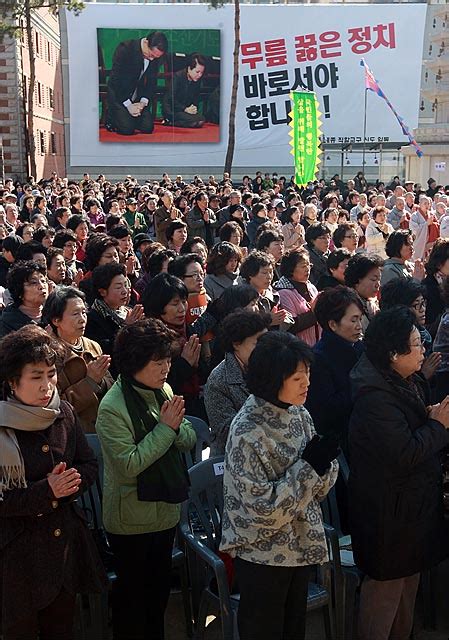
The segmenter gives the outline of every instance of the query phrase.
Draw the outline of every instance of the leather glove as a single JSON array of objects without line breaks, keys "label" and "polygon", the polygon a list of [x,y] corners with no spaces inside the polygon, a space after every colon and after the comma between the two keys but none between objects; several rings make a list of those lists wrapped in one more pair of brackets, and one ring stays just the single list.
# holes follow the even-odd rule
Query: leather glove
[{"label": "leather glove", "polygon": [[329,469],[333,460],[337,458],[340,452],[337,439],[334,435],[326,437],[320,437],[319,435],[315,435],[307,444],[302,454],[302,458],[311,465],[318,475],[323,476]]}]

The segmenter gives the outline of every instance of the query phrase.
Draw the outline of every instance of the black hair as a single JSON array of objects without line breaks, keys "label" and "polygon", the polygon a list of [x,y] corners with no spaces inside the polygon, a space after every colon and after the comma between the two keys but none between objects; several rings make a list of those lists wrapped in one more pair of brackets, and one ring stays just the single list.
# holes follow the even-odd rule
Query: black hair
[{"label": "black hair", "polygon": [[113,279],[118,276],[122,275],[126,276],[126,266],[123,264],[113,263],[109,263],[104,265],[98,266],[92,271],[92,285],[95,297],[101,299],[100,288],[105,290],[109,288]]},{"label": "black hair", "polygon": [[258,300],[259,295],[256,289],[252,286],[248,284],[242,284],[226,288],[217,302],[217,313],[222,319],[231,313],[238,309],[243,309],[252,302]]},{"label": "black hair", "polygon": [[216,276],[224,274],[226,271],[226,266],[232,258],[236,258],[239,265],[243,257],[240,250],[240,248],[228,242],[225,241],[215,244],[209,252],[206,269],[208,274],[212,274]]},{"label": "black hair", "polygon": [[162,321],[154,318],[146,318],[122,327],[116,335],[114,346],[114,365],[120,374],[125,377],[132,378],[152,360],[158,360],[171,357],[178,338],[177,334],[166,326]]},{"label": "black hair", "polygon": [[203,238],[199,236],[195,236],[195,237],[188,238],[186,241],[182,246],[180,250],[180,254],[183,254],[192,253],[192,246],[199,243],[203,245],[207,253],[207,247],[206,243]]},{"label": "black hair", "polygon": [[315,315],[318,322],[323,329],[330,329],[328,322],[332,320],[339,323],[345,314],[348,308],[351,304],[355,304],[362,313],[364,310],[362,302],[355,290],[345,286],[339,285],[335,287],[326,289],[319,294],[317,298],[314,310]]},{"label": "black hair", "polygon": [[23,370],[26,365],[44,362],[49,366],[54,365],[62,360],[62,348],[57,340],[42,328],[33,324],[28,324],[6,335],[0,342],[0,379],[4,387],[4,397],[12,397],[10,382],[19,382]]},{"label": "black hair", "polygon": [[32,241],[22,244],[17,253],[16,258],[17,261],[29,261],[33,260],[33,256],[39,253],[41,253],[46,256],[47,250],[42,244],[32,240]]},{"label": "black hair", "polygon": [[57,247],[52,246],[47,250],[46,255],[46,259],[47,269],[51,269],[52,262],[55,257],[59,256],[63,257],[63,250]]},{"label": "black hair", "polygon": [[204,263],[201,257],[197,254],[194,253],[184,254],[185,255],[176,256],[169,264],[168,269],[168,273],[181,279],[185,277],[188,265],[194,262],[200,265],[204,270]]},{"label": "black hair", "polygon": [[426,273],[429,275],[434,275],[438,272],[441,267],[449,258],[449,239],[438,238],[434,244],[428,258],[427,262],[425,266]]},{"label": "black hair", "polygon": [[349,222],[345,222],[338,225],[332,236],[333,241],[336,248],[341,248],[346,235],[348,231],[353,231],[356,235],[356,227],[354,223]]},{"label": "black hair", "polygon": [[64,248],[64,245],[68,242],[77,242],[75,233],[71,230],[63,230],[56,232],[53,242],[53,247]]},{"label": "black hair", "polygon": [[383,310],[391,308],[397,305],[403,305],[410,307],[416,299],[420,296],[426,297],[426,288],[418,280],[412,279],[395,278],[385,284],[381,287],[380,308]]},{"label": "black hair", "polygon": [[122,239],[129,236],[132,236],[132,234],[128,227],[125,225],[121,224],[109,230],[108,235],[118,240],[118,239]]},{"label": "black hair", "polygon": [[88,218],[83,214],[73,214],[69,219],[67,223],[67,229],[69,229],[75,232],[78,226],[79,226],[83,223],[87,224],[88,228],[90,228],[90,226]]},{"label": "black hair", "polygon": [[259,339],[249,359],[246,381],[249,391],[257,397],[272,403],[278,403],[278,395],[283,385],[284,381],[295,373],[299,364],[304,363],[307,367],[313,360],[313,353],[309,346],[295,336],[286,332],[267,332]]},{"label": "black hair", "polygon": [[114,238],[104,233],[94,233],[89,238],[86,244],[85,250],[86,256],[86,266],[91,271],[98,266],[100,260],[104,252],[113,246],[118,252],[118,241]]},{"label": "black hair", "polygon": [[190,54],[187,60],[186,67],[192,69],[198,64],[206,68],[207,66],[207,62],[206,57],[199,53],[193,53],[191,54]]},{"label": "black hair", "polygon": [[[293,214],[299,211],[299,207],[295,205],[293,206],[289,206],[282,212],[281,216],[281,220],[282,224],[287,224],[292,222],[292,218]],[[290,196],[293,194],[289,194]],[[296,196],[296,194],[293,195]]]},{"label": "black hair", "polygon": [[116,226],[125,226],[123,223],[123,219],[120,215],[111,214],[106,218],[106,222],[105,224],[106,228],[106,232],[109,234]]},{"label": "black hair", "polygon": [[163,266],[167,259],[172,260],[176,257],[176,253],[174,251],[167,249],[162,249],[153,251],[146,261],[146,271],[152,278],[156,276],[162,272]]},{"label": "black hair", "polygon": [[403,355],[410,353],[410,335],[414,327],[416,327],[416,318],[414,313],[407,307],[398,305],[382,311],[375,315],[366,329],[364,341],[367,357],[376,368],[381,371],[389,371],[392,357],[396,354]]},{"label": "black hair", "polygon": [[327,258],[326,264],[329,271],[337,269],[341,262],[351,258],[351,252],[348,250],[342,247],[335,249],[331,252]]},{"label": "black hair", "polygon": [[270,254],[256,250],[251,251],[243,262],[240,268],[240,275],[242,279],[249,283],[251,278],[256,276],[262,268],[270,266],[274,269],[274,259]]},{"label": "black hair", "polygon": [[219,235],[220,241],[230,242],[230,237],[235,233],[239,234],[240,242],[243,238],[243,233],[242,229],[239,224],[235,221],[231,220],[223,224],[219,231]]},{"label": "black hair", "polygon": [[254,219],[257,215],[258,217],[259,212],[266,209],[267,208],[265,204],[259,203],[255,203],[257,204],[254,204],[251,210],[251,214]]},{"label": "black hair", "polygon": [[58,220],[62,218],[66,212],[70,213],[70,209],[67,207],[58,207],[55,211],[55,219]]},{"label": "black hair", "polygon": [[407,245],[410,237],[412,237],[412,231],[408,229],[399,229],[391,233],[386,242],[385,249],[386,254],[390,258],[400,258],[400,253],[403,246]]},{"label": "black hair", "polygon": [[353,287],[358,284],[361,280],[367,276],[369,272],[376,268],[381,268],[384,263],[383,259],[379,256],[374,254],[369,254],[365,255],[361,254],[356,254],[350,258],[345,274],[345,284],[350,287]]},{"label": "black hair", "polygon": [[161,273],[152,279],[142,295],[142,303],[144,307],[145,314],[150,317],[160,318],[169,302],[178,296],[182,300],[187,300],[188,296],[188,290],[184,283],[178,278],[167,273]]},{"label": "black hair", "polygon": [[317,222],[312,224],[306,229],[305,234],[305,239],[308,245],[312,245],[315,240],[322,236],[326,235],[330,237],[330,231],[328,227],[322,223]]},{"label": "black hair", "polygon": [[71,286],[57,286],[54,290],[48,297],[42,311],[42,324],[45,326],[50,325],[57,336],[57,328],[53,323],[53,319],[61,319],[67,306],[69,299],[80,298],[84,303],[86,299],[84,293],[75,287]]},{"label": "black hair", "polygon": [[261,233],[258,237],[256,243],[256,248],[262,251],[268,249],[269,245],[273,242],[284,242],[284,236],[276,230],[271,230],[266,230]]},{"label": "black hair", "polygon": [[2,243],[2,249],[5,251],[9,251],[15,259],[20,248],[24,243],[23,239],[19,236],[15,235],[10,235],[5,237]]},{"label": "black hair", "polygon": [[24,292],[24,286],[31,276],[36,272],[46,277],[46,265],[45,267],[37,262],[29,260],[27,261],[18,261],[9,269],[6,280],[7,284],[7,287],[15,305],[20,305],[22,301]]},{"label": "black hair", "polygon": [[152,48],[156,48],[165,53],[168,51],[168,43],[167,38],[164,33],[158,31],[149,33],[146,37],[148,44],[148,46]]},{"label": "black hair", "polygon": [[280,267],[280,271],[281,275],[290,278],[292,277],[296,267],[299,263],[309,259],[309,255],[308,251],[304,248],[297,249],[292,249],[286,252],[283,256],[281,260]]},{"label": "black hair", "polygon": [[167,227],[165,233],[167,240],[171,240],[175,231],[179,229],[187,229],[187,224],[178,218],[177,220],[173,220]]},{"label": "black hair", "polygon": [[246,339],[265,330],[270,326],[271,320],[271,316],[268,314],[244,310],[237,310],[227,315],[222,322],[219,331],[219,341],[224,353],[234,353],[234,344],[243,342]]}]

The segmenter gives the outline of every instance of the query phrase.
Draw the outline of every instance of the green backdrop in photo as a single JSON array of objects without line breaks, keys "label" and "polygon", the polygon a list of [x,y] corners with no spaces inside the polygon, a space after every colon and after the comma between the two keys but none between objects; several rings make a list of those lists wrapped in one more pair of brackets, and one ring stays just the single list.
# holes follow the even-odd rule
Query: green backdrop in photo
[{"label": "green backdrop in photo", "polygon": [[[207,56],[220,56],[220,30],[204,29],[160,29],[160,31],[166,35],[169,45],[169,53],[182,53],[189,54],[194,52],[198,52]],[[110,70],[112,65],[112,59],[115,49],[119,43],[125,40],[143,38],[153,31],[159,30],[157,26],[144,29],[119,29],[101,28],[97,29],[97,33],[98,43],[102,50],[105,69]]]}]

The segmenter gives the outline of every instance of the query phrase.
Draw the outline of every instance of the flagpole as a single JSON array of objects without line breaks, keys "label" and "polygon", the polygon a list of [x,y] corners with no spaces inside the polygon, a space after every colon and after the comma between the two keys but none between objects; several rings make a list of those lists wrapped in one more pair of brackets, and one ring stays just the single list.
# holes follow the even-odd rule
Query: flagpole
[{"label": "flagpole", "polygon": [[366,142],[366,134],[367,112],[367,93],[368,89],[366,88],[365,87],[364,104],[364,114],[363,135],[363,144],[362,165],[362,169],[364,175],[365,173],[365,164]]}]

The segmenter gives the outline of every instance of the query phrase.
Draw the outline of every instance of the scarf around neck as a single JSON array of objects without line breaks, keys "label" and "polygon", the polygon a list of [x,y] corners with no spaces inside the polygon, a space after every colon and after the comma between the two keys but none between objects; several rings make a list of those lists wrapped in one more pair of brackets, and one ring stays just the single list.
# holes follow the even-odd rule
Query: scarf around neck
[{"label": "scarf around neck", "polygon": [[56,388],[51,400],[47,407],[37,407],[23,404],[12,398],[0,402],[0,501],[3,500],[3,492],[16,488],[27,488],[24,460],[20,449],[16,434],[16,430],[31,432],[36,431],[43,431],[53,424],[60,414],[60,399]]},{"label": "scarf around neck", "polygon": [[118,312],[112,309],[100,298],[96,298],[92,304],[91,309],[97,312],[101,317],[105,319],[110,318],[120,329],[124,324],[124,320],[120,316]]},{"label": "scarf around neck", "polygon": [[[187,499],[190,482],[185,462],[175,444],[173,443],[161,458],[154,462],[137,476],[137,496],[139,501],[179,504]],[[158,420],[150,413],[147,401],[139,392],[138,388],[148,391],[152,391],[158,406],[158,412],[168,397],[163,389],[152,389],[132,379],[121,376],[121,384],[126,406],[133,425],[136,444],[144,439],[154,428],[158,424]]]}]

